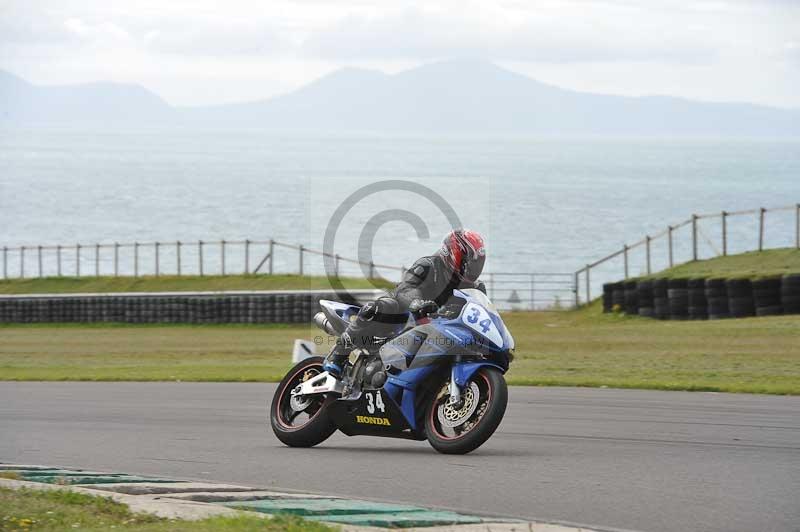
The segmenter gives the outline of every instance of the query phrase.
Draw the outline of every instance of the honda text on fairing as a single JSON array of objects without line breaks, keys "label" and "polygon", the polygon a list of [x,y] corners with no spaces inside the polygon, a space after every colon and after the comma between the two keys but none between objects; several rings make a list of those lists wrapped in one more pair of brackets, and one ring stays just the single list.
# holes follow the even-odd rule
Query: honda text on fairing
[{"label": "honda text on fairing", "polygon": [[[289,447],[309,447],[323,442],[338,429],[348,436],[363,435],[426,440],[440,453],[466,454],[483,444],[497,429],[505,413],[508,392],[504,376],[513,357],[514,341],[498,312],[485,294],[477,289],[455,289],[445,304],[429,315],[416,318],[408,312],[406,323],[398,325],[391,335],[377,339],[367,346],[353,350],[340,376],[324,371],[322,357],[311,357],[295,365],[277,387],[271,406],[271,425],[276,436]],[[359,311],[359,307],[331,301],[321,300],[322,311],[315,318],[315,323],[328,334],[340,336]]]}]

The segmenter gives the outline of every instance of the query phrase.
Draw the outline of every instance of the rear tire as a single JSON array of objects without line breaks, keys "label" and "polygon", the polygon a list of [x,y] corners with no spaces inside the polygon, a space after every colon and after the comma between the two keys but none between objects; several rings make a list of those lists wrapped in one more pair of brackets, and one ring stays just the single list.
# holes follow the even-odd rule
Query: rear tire
[{"label": "rear tire", "polygon": [[[473,386],[473,382],[479,393],[478,405],[472,414],[464,419],[463,424],[454,428],[457,430],[470,422],[474,424],[466,431],[454,434],[445,434],[439,416],[439,411],[449,399],[449,395],[440,393],[432,398],[425,415],[425,427],[428,440],[431,446],[440,453],[449,454],[466,454],[476,449],[489,439],[498,427],[503,418],[506,409],[508,398],[508,389],[504,378],[500,371],[494,368],[484,366],[477,370],[465,387],[465,391]],[[485,409],[480,413],[485,401]]]},{"label": "rear tire", "polygon": [[280,383],[273,397],[270,409],[270,423],[275,436],[284,444],[291,447],[312,447],[324,441],[336,431],[336,427],[328,413],[328,405],[335,400],[335,396],[322,396],[310,403],[302,412],[309,418],[296,425],[290,417],[293,412],[290,403],[290,393],[293,388],[303,381],[308,372],[315,374],[322,373],[323,357],[310,357],[298,363],[291,369]]}]

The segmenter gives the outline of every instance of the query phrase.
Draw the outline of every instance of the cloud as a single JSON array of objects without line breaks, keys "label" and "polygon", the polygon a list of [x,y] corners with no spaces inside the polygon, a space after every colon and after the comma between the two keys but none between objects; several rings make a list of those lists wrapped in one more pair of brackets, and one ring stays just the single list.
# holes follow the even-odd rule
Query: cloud
[{"label": "cloud", "polygon": [[412,7],[376,16],[362,15],[347,16],[331,26],[316,32],[304,43],[303,49],[306,54],[332,59],[423,59],[463,55],[481,56],[499,60],[558,62],[619,61],[652,61],[686,63],[710,62],[716,55],[715,42],[702,27],[666,23],[663,18],[624,4],[599,4],[587,6],[572,2],[572,9],[534,10],[519,11],[512,9],[489,10],[469,4],[460,10],[431,9]]},{"label": "cloud", "polygon": [[292,46],[290,39],[278,29],[262,23],[254,22],[221,22],[215,23],[204,23],[188,25],[162,23],[147,31],[142,37],[143,46],[152,52],[175,54],[220,56],[231,55],[270,55],[290,50]]},{"label": "cloud", "polygon": [[85,22],[79,18],[70,18],[64,21],[64,26],[69,33],[83,41],[92,42],[128,41],[132,38],[129,33],[112,22],[105,21],[95,24],[90,24]]}]

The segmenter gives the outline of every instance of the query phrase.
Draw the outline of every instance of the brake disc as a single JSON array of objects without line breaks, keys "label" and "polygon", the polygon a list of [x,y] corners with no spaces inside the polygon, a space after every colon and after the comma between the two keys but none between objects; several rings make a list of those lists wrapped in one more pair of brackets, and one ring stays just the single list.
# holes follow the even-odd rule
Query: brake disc
[{"label": "brake disc", "polygon": [[480,395],[479,389],[477,383],[471,382],[468,388],[465,389],[462,395],[463,405],[458,409],[455,408],[446,401],[438,406],[437,413],[438,420],[442,426],[452,428],[457,427],[465,423],[474,413],[478,407]]}]

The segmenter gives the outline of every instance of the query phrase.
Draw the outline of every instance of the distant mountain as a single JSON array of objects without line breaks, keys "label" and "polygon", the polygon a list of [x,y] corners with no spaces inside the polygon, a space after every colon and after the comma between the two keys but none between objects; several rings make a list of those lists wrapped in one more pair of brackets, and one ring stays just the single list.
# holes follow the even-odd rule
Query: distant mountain
[{"label": "distant mountain", "polygon": [[169,123],[178,118],[176,110],[155,94],[138,85],[122,84],[106,82],[59,86],[37,86],[9,73],[0,71],[0,123],[49,124],[66,124]]},{"label": "distant mountain", "polygon": [[341,69],[291,93],[262,101],[202,107],[171,107],[155,95],[138,86],[101,83],[63,87],[37,87],[8,74],[0,74],[0,110],[5,121],[22,122],[54,120],[152,123],[203,126],[252,127],[283,131],[364,131],[388,133],[434,133],[564,135],[579,136],[800,136],[800,111],[739,103],[707,103],[663,96],[631,97],[582,93],[551,86],[483,61],[459,60],[429,64],[393,75],[362,69]]}]

